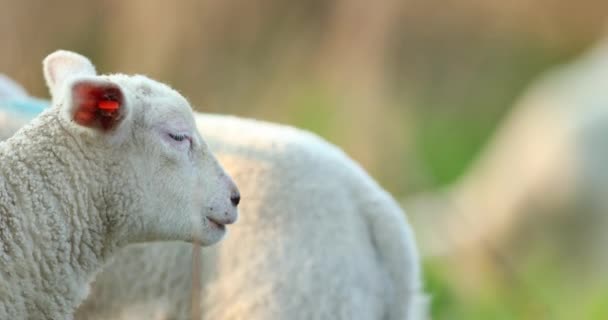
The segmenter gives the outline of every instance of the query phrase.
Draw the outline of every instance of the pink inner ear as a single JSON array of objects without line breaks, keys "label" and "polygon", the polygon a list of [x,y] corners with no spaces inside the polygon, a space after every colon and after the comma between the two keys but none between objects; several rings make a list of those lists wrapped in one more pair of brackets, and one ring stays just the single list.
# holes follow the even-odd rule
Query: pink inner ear
[{"label": "pink inner ear", "polygon": [[99,84],[99,83],[82,82],[76,84],[73,88],[73,104],[74,102],[73,117],[74,121],[83,126],[100,129],[104,131],[108,131],[114,129],[120,122],[124,116],[122,107],[124,100],[121,90],[116,85],[108,83]]}]

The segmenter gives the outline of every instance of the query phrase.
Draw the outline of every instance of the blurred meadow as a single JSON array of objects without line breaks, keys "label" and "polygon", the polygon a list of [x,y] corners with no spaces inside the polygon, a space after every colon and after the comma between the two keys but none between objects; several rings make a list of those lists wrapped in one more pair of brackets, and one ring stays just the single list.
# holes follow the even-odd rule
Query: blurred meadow
[{"label": "blurred meadow", "polygon": [[[102,1],[18,1],[0,0],[0,71],[22,83],[34,96],[48,97],[41,73],[41,59],[55,49],[70,49],[92,58],[101,72],[142,73],[169,84],[186,96],[199,111],[236,115],[289,124],[310,130],[339,145],[408,208],[408,197],[445,189],[462,176],[531,83],[546,70],[573,60],[606,34],[608,7],[607,1],[511,0],[408,1],[388,0],[279,1],[275,0],[177,1],[112,0]],[[608,279],[600,272],[580,274],[587,268],[564,266],[539,245],[535,252],[497,263],[499,267],[473,268],[454,271],[453,259],[424,253],[426,286],[432,296],[432,319],[608,319]],[[558,255],[573,259],[577,255],[563,252]]]}]

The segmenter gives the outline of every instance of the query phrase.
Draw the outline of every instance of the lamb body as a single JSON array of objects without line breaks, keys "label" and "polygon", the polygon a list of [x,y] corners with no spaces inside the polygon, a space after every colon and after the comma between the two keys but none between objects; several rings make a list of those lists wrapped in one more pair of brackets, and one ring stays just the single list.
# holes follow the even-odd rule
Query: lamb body
[{"label": "lamb body", "polygon": [[[203,319],[422,319],[425,299],[422,294],[419,261],[413,235],[398,204],[357,165],[338,149],[313,135],[293,128],[256,121],[218,115],[196,114],[198,127],[208,140],[211,148],[237,183],[245,200],[240,208],[241,219],[224,242],[213,248],[205,248],[202,252],[202,267],[199,271],[203,286],[201,306]],[[77,319],[190,319],[191,267],[191,247],[176,243],[134,245],[126,248],[97,278],[90,297],[77,314]]]},{"label": "lamb body", "polygon": [[[45,76],[53,97],[53,105],[9,139],[0,143],[0,319],[71,319],[75,309],[87,295],[89,282],[110,256],[120,248],[130,243],[155,240],[197,240],[207,245],[217,242],[224,233],[223,227],[208,220],[236,219],[236,208],[230,198],[238,190],[216,161],[195,128],[191,109],[185,99],[168,87],[142,76],[111,75],[98,77],[93,66],[86,58],[72,52],[58,51],[48,56],[44,62]],[[175,129],[188,135],[190,146],[172,141],[165,135]],[[112,101],[113,110],[101,110],[101,101]],[[221,212],[221,216],[208,210],[211,205]]]},{"label": "lamb body", "polygon": [[[605,252],[608,201],[604,195],[608,184],[608,96],[605,83],[608,78],[608,39],[606,37],[572,63],[549,70],[532,84],[499,128],[496,135],[467,172],[441,195],[433,194],[403,202],[412,215],[413,224],[418,232],[423,254],[452,256],[454,265],[461,265],[465,271],[474,268],[496,267],[495,254],[503,255],[512,261],[519,261],[521,257],[536,250],[557,252],[560,265],[577,264],[577,271],[583,266],[604,270],[608,263],[608,256]],[[521,252],[519,256],[514,256],[514,248]]]},{"label": "lamb body", "polygon": [[39,114],[49,105],[48,101],[29,96],[23,87],[11,79],[0,73],[0,141],[6,139],[11,136],[19,129],[32,120],[32,118]]}]

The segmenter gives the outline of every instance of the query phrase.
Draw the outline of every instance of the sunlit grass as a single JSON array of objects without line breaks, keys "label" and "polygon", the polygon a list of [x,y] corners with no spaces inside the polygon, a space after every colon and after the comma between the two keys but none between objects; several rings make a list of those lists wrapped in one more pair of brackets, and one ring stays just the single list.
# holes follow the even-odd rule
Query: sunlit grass
[{"label": "sunlit grass", "polygon": [[[467,294],[452,281],[449,265],[444,259],[431,259],[425,262],[425,278],[427,290],[432,295],[432,319],[465,319],[469,320],[496,319],[540,320],[538,319],[563,320],[583,319],[588,320],[601,320],[608,319],[608,280],[589,280],[588,275],[567,272],[555,266],[555,261],[541,260],[529,263],[518,270],[518,283],[502,281],[487,283],[484,287]],[[467,277],[477,277],[473,273]]]}]

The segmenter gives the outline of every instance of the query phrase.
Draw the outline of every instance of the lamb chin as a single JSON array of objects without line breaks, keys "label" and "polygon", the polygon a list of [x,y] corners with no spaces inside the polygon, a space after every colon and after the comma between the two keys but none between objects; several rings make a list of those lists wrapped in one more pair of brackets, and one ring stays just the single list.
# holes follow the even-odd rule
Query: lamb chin
[{"label": "lamb chin", "polygon": [[226,230],[226,226],[223,224],[218,223],[212,220],[207,218],[208,224],[211,228],[220,230],[223,232],[227,231]]}]

